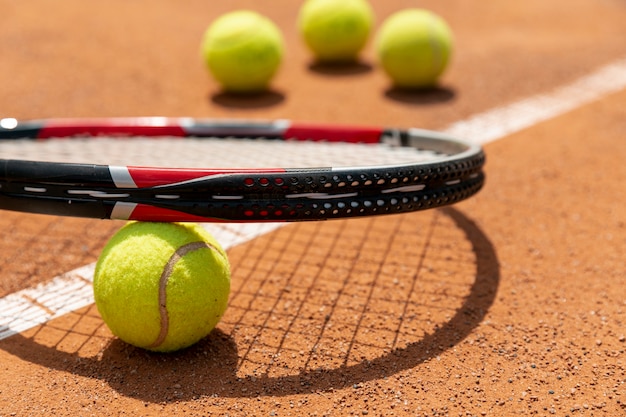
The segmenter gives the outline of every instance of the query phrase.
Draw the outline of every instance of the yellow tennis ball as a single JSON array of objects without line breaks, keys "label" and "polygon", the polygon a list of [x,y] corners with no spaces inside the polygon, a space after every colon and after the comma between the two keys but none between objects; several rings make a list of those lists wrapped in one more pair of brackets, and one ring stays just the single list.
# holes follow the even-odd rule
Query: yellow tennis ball
[{"label": "yellow tennis ball", "polygon": [[355,61],[367,42],[374,20],[374,14],[370,5],[366,0],[307,0],[300,9],[298,20],[298,26],[300,33],[306,44],[313,53],[318,61],[325,62],[332,62]]},{"label": "yellow tennis ball", "polygon": [[375,44],[379,60],[384,70],[398,88],[420,88],[434,86],[447,66],[451,55],[453,44],[453,37],[450,29],[443,19],[430,11],[421,9],[407,9],[395,13],[383,22],[377,36]]},{"label": "yellow tennis ball", "polygon": [[255,12],[246,10],[241,10],[225,14],[216,19],[205,32],[201,46],[201,52],[206,65],[210,72],[226,91],[239,92],[256,92],[266,90],[279,69],[283,55],[283,37],[277,26],[269,19]]},{"label": "yellow tennis ball", "polygon": [[114,335],[132,345],[154,351],[166,352],[188,347],[208,335],[220,320],[226,310],[230,288],[230,268],[226,253],[214,238],[199,225],[183,223],[130,222],[119,230],[107,243],[96,264],[93,286],[96,305],[103,319]]}]

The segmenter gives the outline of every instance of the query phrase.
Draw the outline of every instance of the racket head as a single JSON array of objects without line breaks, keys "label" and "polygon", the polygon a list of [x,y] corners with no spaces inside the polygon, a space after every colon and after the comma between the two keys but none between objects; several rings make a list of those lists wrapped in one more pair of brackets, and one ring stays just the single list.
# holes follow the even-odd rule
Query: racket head
[{"label": "racket head", "polygon": [[[229,143],[231,157],[249,154],[252,164],[220,166],[205,160],[196,166],[132,165],[126,156],[124,165],[6,159],[0,159],[0,208],[70,216],[152,221],[232,221],[237,222],[318,220],[415,211],[454,203],[475,194],[482,186],[484,155],[480,146],[430,131],[415,129],[401,130],[358,127],[300,125],[284,120],[264,122],[153,118],[130,119],[60,120],[21,122],[2,119],[0,137],[6,139],[2,146],[24,147],[24,140],[81,137],[80,144],[93,143],[106,147],[103,137],[124,138],[123,142],[141,144],[143,154],[168,138],[186,138],[175,144],[185,152],[198,156],[212,155],[215,149],[193,150],[191,144],[213,146],[215,142]],[[262,155],[280,155],[278,161],[259,163]],[[336,155],[329,165],[320,164],[326,155]],[[379,161],[357,154],[359,149],[377,157]],[[293,155],[308,155],[309,165]],[[122,147],[119,143],[107,145],[111,148]]]}]

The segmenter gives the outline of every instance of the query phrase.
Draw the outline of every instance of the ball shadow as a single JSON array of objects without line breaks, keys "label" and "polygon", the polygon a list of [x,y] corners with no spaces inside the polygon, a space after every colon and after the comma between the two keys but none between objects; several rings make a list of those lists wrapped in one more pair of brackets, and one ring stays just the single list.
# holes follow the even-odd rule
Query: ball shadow
[{"label": "ball shadow", "polygon": [[238,360],[237,348],[234,340],[228,335],[216,328],[209,336],[189,348],[171,353],[155,353],[131,346],[115,338],[102,353],[100,363],[119,370],[115,376],[108,372],[107,383],[115,390],[121,394],[148,402],[169,402],[192,399],[197,396],[219,394],[223,384],[236,380],[236,372]]},{"label": "ball shadow", "polygon": [[500,281],[500,267],[495,248],[487,236],[476,224],[457,209],[450,207],[439,209],[462,230],[471,243],[476,261],[476,276],[468,295],[449,320],[415,342],[374,359],[329,370],[305,370],[295,375],[270,377],[265,375],[237,377],[238,353],[235,339],[216,328],[209,336],[190,348],[175,353],[159,354],[132,347],[116,339],[109,343],[98,356],[86,358],[37,343],[33,339],[17,334],[0,342],[0,349],[26,361],[88,378],[101,379],[122,395],[153,403],[172,402],[209,396],[236,397],[281,396],[316,393],[349,387],[359,383],[384,378],[415,367],[441,354],[461,342],[481,323],[495,299]]},{"label": "ball shadow", "polygon": [[434,87],[412,89],[396,87],[392,87],[386,90],[384,94],[389,99],[397,102],[414,105],[428,105],[447,102],[453,100],[456,96],[456,92],[452,89],[445,87],[436,86]]},{"label": "ball shadow", "polygon": [[17,334],[1,342],[0,349],[29,362],[38,364],[47,368],[67,372],[85,377],[103,380],[113,389],[122,395],[153,403],[188,400],[201,395],[219,394],[224,384],[232,384],[236,379],[236,372],[238,357],[236,344],[232,338],[216,328],[210,335],[189,348],[170,353],[157,353],[134,347],[118,339],[113,339],[97,356],[84,358],[75,353],[63,352],[52,346],[47,346],[37,343],[32,339]]},{"label": "ball shadow", "polygon": [[214,103],[223,107],[243,109],[249,109],[268,108],[280,104],[285,100],[285,96],[283,93],[273,90],[269,90],[265,91],[248,93],[238,93],[223,91],[210,95],[210,100]]},{"label": "ball shadow", "polygon": [[373,69],[372,65],[368,63],[360,61],[356,61],[352,62],[338,62],[334,63],[328,62],[312,62],[308,67],[310,71],[320,75],[336,77],[353,76],[365,74],[371,72]]}]

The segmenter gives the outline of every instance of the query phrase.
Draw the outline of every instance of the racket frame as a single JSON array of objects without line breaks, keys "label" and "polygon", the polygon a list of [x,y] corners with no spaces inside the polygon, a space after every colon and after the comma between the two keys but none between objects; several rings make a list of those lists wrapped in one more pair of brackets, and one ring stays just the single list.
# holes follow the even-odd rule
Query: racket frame
[{"label": "racket frame", "polygon": [[430,130],[300,124],[288,120],[260,121],[149,117],[130,118],[18,120],[13,118],[0,119],[0,140],[26,139],[47,140],[58,138],[151,137],[254,139],[360,143],[412,148],[437,154],[436,160],[392,165],[300,168],[296,167],[242,168],[183,168],[106,165],[0,159],[0,209],[65,216],[147,221],[243,222],[320,220],[408,212],[452,204],[476,194],[484,184],[484,152],[479,145]]}]

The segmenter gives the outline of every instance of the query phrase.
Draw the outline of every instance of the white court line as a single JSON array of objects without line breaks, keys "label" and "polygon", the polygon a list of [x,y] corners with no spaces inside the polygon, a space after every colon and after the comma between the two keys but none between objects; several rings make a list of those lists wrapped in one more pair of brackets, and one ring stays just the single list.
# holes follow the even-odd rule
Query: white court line
[{"label": "white court line", "polygon": [[[0,299],[0,340],[44,323],[50,320],[93,303],[93,297],[92,282],[95,263],[93,263],[76,269],[54,278],[49,282],[13,293]],[[234,224],[220,224],[208,223],[203,225],[222,245],[226,249],[236,246],[281,227],[284,223]]]},{"label": "white court line", "polygon": [[569,84],[547,93],[534,96],[485,112],[455,123],[445,129],[445,133],[464,138],[483,144],[496,140],[534,125],[538,123],[558,116],[602,97],[626,88],[626,57],[602,68]]},{"label": "white court line", "polygon": [[[562,114],[607,95],[626,88],[626,58],[602,68],[565,86],[548,93],[534,96],[474,116],[451,125],[443,132],[462,138],[469,139],[482,144],[496,140]],[[90,264],[57,277],[50,282],[17,292],[0,299],[0,340],[46,322],[62,315],[93,303],[92,282],[94,264]],[[285,223],[260,223],[258,224],[208,224],[204,225],[226,249],[230,248],[281,227]]]}]

